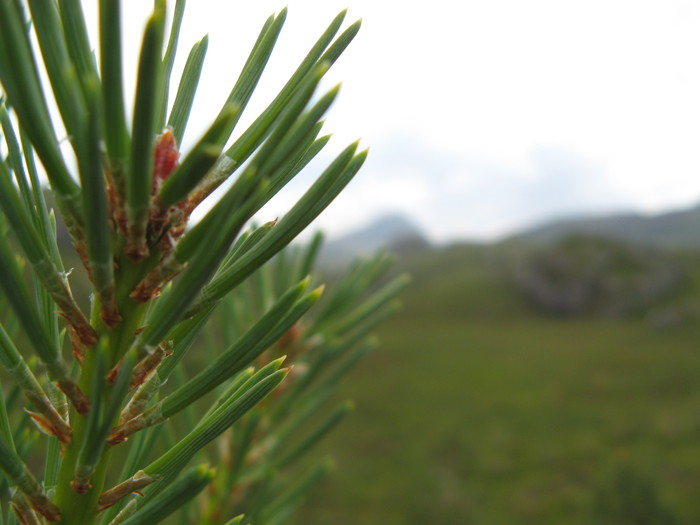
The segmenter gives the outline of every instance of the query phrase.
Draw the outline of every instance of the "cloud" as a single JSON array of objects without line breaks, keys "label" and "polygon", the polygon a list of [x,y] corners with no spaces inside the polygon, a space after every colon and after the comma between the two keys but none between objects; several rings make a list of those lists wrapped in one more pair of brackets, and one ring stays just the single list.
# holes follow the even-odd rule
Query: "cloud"
[{"label": "cloud", "polygon": [[[319,218],[317,224],[332,235],[339,235],[366,225],[379,216],[389,213],[399,213],[411,218],[435,241],[462,239],[494,239],[514,232],[523,227],[551,218],[610,211],[631,207],[631,201],[608,181],[605,165],[585,158],[573,150],[552,146],[533,149],[525,162],[509,163],[505,160],[465,156],[437,150],[410,136],[395,136],[391,140],[373,147],[367,162],[356,179]],[[281,214],[293,204],[331,158],[331,151],[338,151],[336,146],[289,186],[281,196],[265,209],[261,221]]]},{"label": "cloud", "polygon": [[[356,0],[345,24],[363,16],[362,32],[330,72],[323,88],[343,80],[341,94],[327,118],[326,129],[336,135],[321,160],[326,163],[359,134],[373,147],[366,166],[349,187],[320,218],[320,226],[340,234],[360,226],[388,210],[414,216],[434,239],[467,237],[494,238],[528,224],[557,216],[633,207],[653,211],[692,204],[700,193],[700,158],[695,152],[700,139],[700,68],[693,67],[700,44],[700,11],[693,1],[646,2],[593,0],[574,4],[555,0],[469,2],[433,1],[429,8],[404,2]],[[191,45],[209,32],[210,46],[184,147],[189,147],[222,106],[265,19],[284,4],[271,0],[242,4],[226,0],[199,0],[184,21],[175,72],[177,79]],[[275,95],[328,22],[346,5],[340,0],[311,0],[291,7],[281,38],[236,133],[240,133]],[[127,97],[131,109],[133,77],[144,21],[150,9],[146,2],[127,0],[125,49]],[[259,216],[264,219],[283,214],[325,166],[318,161]],[[90,21],[96,19],[96,2],[84,2]],[[231,32],[231,20],[246,20]]]},{"label": "cloud", "polygon": [[531,207],[536,206],[529,214],[545,217],[555,215],[566,215],[604,211],[631,204],[622,192],[613,186],[607,174],[606,165],[586,159],[572,150],[552,147],[540,147],[531,152],[529,167],[532,179],[520,189],[519,201],[528,211]]}]

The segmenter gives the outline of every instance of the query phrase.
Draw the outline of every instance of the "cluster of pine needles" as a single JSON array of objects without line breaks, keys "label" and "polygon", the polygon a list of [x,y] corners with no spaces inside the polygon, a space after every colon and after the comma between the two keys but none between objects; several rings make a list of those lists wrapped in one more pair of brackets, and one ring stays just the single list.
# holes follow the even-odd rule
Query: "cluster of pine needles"
[{"label": "cluster of pine needles", "polygon": [[[354,142],[337,155],[293,207],[278,220],[256,225],[251,218],[324,149],[330,137],[321,133],[324,115],[338,94],[338,86],[319,94],[320,81],[359,31],[359,21],[340,32],[345,12],[336,17],[273,100],[245,131],[236,127],[256,87],[285,22],[286,10],[266,20],[222,109],[188,151],[180,152],[207,48],[206,36],[191,48],[172,102],[168,97],[186,1],[176,0],[170,23],[166,24],[166,1],[156,0],[143,32],[133,109],[126,109],[123,82],[121,8],[119,0],[99,0],[99,40],[93,50],[80,0],[0,0],[0,289],[0,379],[5,383],[0,390],[0,524],[153,524],[172,515],[175,523],[274,525],[287,520],[306,491],[330,468],[327,460],[312,466],[300,458],[352,408],[348,402],[326,409],[339,378],[374,345],[369,333],[396,308],[395,297],[407,278],[386,278],[392,260],[384,254],[356,263],[324,296],[313,268],[322,243],[319,235],[306,245],[290,244],[331,202],[359,171],[367,155]],[[90,300],[81,301],[59,238],[65,227],[78,263],[85,267],[91,289]],[[193,211],[220,186],[222,195],[195,224],[189,221]]]}]

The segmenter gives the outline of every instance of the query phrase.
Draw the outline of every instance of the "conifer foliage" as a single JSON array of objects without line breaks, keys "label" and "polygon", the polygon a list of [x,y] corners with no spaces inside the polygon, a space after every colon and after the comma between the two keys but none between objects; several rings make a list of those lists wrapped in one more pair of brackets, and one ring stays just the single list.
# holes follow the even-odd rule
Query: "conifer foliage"
[{"label": "conifer foliage", "polygon": [[[324,297],[313,270],[322,237],[303,247],[289,243],[319,215],[355,176],[368,154],[355,143],[340,151],[295,205],[277,221],[255,226],[250,219],[327,145],[322,118],[338,94],[338,87],[319,93],[319,82],[357,34],[359,21],[343,29],[344,11],[333,20],[274,99],[246,130],[237,127],[281,32],[287,10],[267,19],[226,102],[188,152],[181,149],[207,49],[207,37],[193,45],[179,79],[172,74],[186,2],[156,0],[143,32],[133,108],[126,108],[123,84],[122,23],[130,20],[118,0],[99,0],[99,42],[90,42],[80,0],[0,0],[0,366],[0,523],[151,524],[167,519],[182,523],[273,525],[287,520],[305,492],[330,468],[328,459],[316,465],[297,461],[352,409],[348,401],[329,409],[326,405],[339,378],[374,345],[369,334],[396,306],[394,298],[407,278],[385,278],[391,260],[384,254],[356,263]],[[70,273],[57,240],[57,217],[45,201],[44,175],[72,246],[90,278],[91,296],[87,308],[73,296]],[[194,210],[223,183],[221,198],[195,223],[189,220]],[[174,8],[167,25],[166,7]]]}]

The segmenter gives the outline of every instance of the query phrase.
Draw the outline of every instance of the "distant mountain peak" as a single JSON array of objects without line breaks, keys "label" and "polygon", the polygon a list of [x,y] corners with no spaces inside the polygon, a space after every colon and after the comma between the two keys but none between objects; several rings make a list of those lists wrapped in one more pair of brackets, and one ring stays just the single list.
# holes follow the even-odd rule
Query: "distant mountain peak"
[{"label": "distant mountain peak", "polygon": [[347,239],[353,237],[362,237],[366,239],[374,239],[378,241],[384,241],[390,244],[396,241],[402,240],[406,238],[425,237],[417,225],[407,217],[398,213],[393,213],[381,216],[370,223],[366,226],[350,234],[343,236],[339,240]]},{"label": "distant mountain peak", "polygon": [[349,261],[359,256],[369,255],[382,248],[399,251],[424,249],[429,246],[429,241],[417,225],[410,218],[398,213],[390,213],[371,221],[368,225],[348,234],[328,241],[322,251],[322,257],[328,264],[332,264]]}]

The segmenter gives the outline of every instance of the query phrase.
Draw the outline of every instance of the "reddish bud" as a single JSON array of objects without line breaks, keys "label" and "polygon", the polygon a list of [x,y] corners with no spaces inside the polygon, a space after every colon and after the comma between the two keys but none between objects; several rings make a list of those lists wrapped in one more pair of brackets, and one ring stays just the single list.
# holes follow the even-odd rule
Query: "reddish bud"
[{"label": "reddish bud", "polygon": [[153,179],[152,193],[156,193],[161,183],[177,168],[179,161],[179,153],[174,135],[171,130],[167,129],[163,134],[158,137],[155,144],[154,156]]}]

